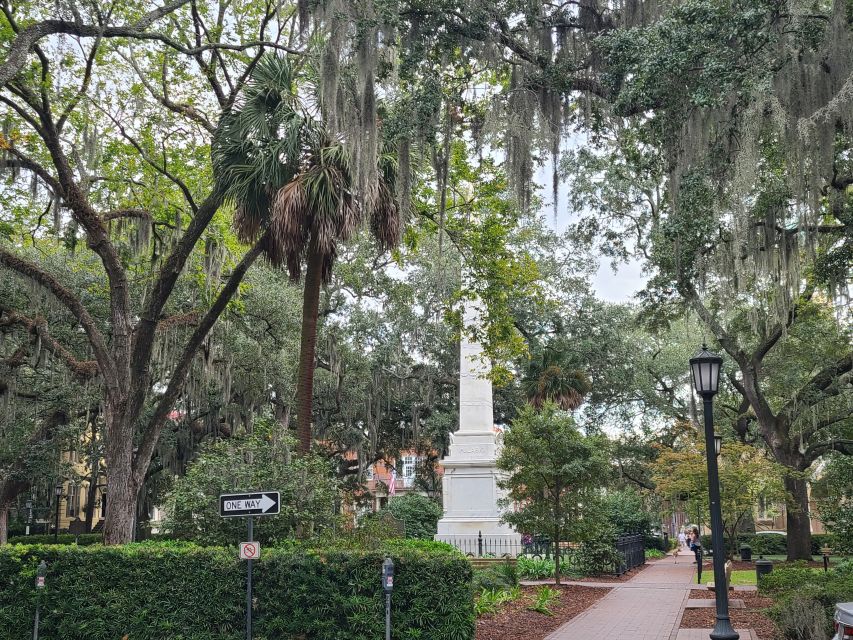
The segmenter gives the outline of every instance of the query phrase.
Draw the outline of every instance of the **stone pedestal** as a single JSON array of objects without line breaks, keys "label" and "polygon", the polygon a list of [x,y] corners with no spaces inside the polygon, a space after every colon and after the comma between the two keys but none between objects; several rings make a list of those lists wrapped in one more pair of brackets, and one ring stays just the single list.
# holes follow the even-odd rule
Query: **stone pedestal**
[{"label": "stone pedestal", "polygon": [[[443,481],[443,516],[439,522],[435,539],[452,543],[467,552],[476,553],[477,538],[481,533],[487,548],[510,548],[520,544],[520,536],[509,526],[500,522],[502,511],[498,504],[505,494],[496,484],[501,476],[495,465],[502,445],[502,433],[494,428],[492,389],[491,382],[483,376],[487,370],[482,358],[482,349],[480,345],[467,340],[463,336],[460,352],[459,430],[452,434],[449,454],[440,463],[444,470]],[[464,313],[466,327],[479,321],[479,313],[475,303],[466,303]]]}]

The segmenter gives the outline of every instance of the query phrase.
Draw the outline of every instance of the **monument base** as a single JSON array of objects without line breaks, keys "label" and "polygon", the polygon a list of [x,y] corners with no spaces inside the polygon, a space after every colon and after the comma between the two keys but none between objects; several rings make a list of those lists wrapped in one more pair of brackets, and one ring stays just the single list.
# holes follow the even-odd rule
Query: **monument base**
[{"label": "monument base", "polygon": [[468,555],[493,554],[498,557],[505,554],[518,555],[521,547],[521,537],[511,526],[501,521],[502,509],[499,505],[506,495],[498,485],[503,474],[496,467],[496,459],[501,447],[501,436],[492,431],[461,431],[451,435],[450,455],[439,463],[444,469],[442,482],[444,514],[439,521],[435,540],[452,544]]}]

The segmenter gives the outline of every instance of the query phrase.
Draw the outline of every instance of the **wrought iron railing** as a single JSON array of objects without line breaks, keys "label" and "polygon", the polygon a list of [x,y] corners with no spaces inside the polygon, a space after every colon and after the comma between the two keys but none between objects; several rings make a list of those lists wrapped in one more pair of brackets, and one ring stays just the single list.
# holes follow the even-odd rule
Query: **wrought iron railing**
[{"label": "wrought iron railing", "polygon": [[[463,553],[473,558],[515,558],[522,556],[540,559],[552,559],[554,552],[554,546],[548,538],[536,536],[519,541],[503,536],[484,536],[481,532],[475,535],[440,536],[440,540],[454,546]],[[619,536],[615,542],[615,549],[619,554],[620,560],[614,565],[614,574],[619,576],[645,563],[645,536],[638,534]],[[565,542],[560,545],[561,557],[568,567],[572,565],[578,545]]]},{"label": "wrought iron railing", "polygon": [[615,571],[616,575],[621,575],[645,563],[645,543],[644,536],[640,534],[632,534],[619,536],[616,541],[616,550],[621,554],[622,562],[618,563]]}]

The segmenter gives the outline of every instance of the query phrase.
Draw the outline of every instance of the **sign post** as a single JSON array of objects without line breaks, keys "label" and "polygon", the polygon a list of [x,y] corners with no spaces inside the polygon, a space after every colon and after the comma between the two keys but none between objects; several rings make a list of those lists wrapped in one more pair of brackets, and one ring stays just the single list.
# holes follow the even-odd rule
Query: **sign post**
[{"label": "sign post", "polygon": [[385,621],[385,639],[390,640],[391,636],[391,595],[393,588],[394,564],[390,557],[385,557],[382,569],[382,582],[386,600]]},{"label": "sign post", "polygon": [[42,592],[45,586],[45,582],[47,570],[46,562],[43,559],[38,566],[36,579],[37,599],[37,603],[35,615],[33,635],[33,640],[38,640],[39,636],[40,611],[41,597]]},{"label": "sign post", "polygon": [[[252,608],[253,603],[252,592],[252,579],[253,559],[249,558],[247,561],[247,593],[246,616],[246,636],[247,640],[252,640]],[[247,519],[248,521],[248,542],[253,543],[253,516],[249,515]]]},{"label": "sign post", "polygon": [[280,492],[263,491],[259,492],[236,494],[226,494],[220,495],[220,517],[247,517],[248,533],[248,541],[239,544],[239,558],[247,560],[246,626],[246,640],[252,640],[252,610],[253,606],[252,587],[252,577],[253,561],[260,556],[260,545],[253,540],[253,520],[255,516],[277,515],[280,511]]}]

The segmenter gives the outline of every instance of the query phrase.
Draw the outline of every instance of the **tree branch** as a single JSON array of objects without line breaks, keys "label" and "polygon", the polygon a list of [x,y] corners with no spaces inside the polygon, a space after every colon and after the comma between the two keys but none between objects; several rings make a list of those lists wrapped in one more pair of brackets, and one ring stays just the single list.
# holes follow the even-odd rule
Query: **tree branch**
[{"label": "tree branch", "polygon": [[171,374],[166,390],[158,402],[153,415],[148,423],[134,461],[133,470],[137,485],[142,481],[166,418],[179,396],[196,353],[205,339],[207,335],[234,295],[249,268],[263,251],[267,241],[266,233],[249,250],[235,267],[213,304],[201,320],[187,343]]},{"label": "tree branch", "polygon": [[39,267],[0,247],[0,264],[37,283],[49,290],[71,313],[85,331],[106,386],[112,388],[116,387],[115,365],[107,349],[103,335],[88,312],[79,300],[55,278]]},{"label": "tree branch", "polygon": [[85,379],[94,377],[99,372],[97,361],[83,361],[78,359],[63,345],[49,334],[46,321],[43,317],[31,318],[18,313],[10,309],[0,306],[0,312],[5,312],[5,318],[0,317],[0,326],[18,325],[34,336],[38,337],[49,352],[58,358],[76,375]]}]

